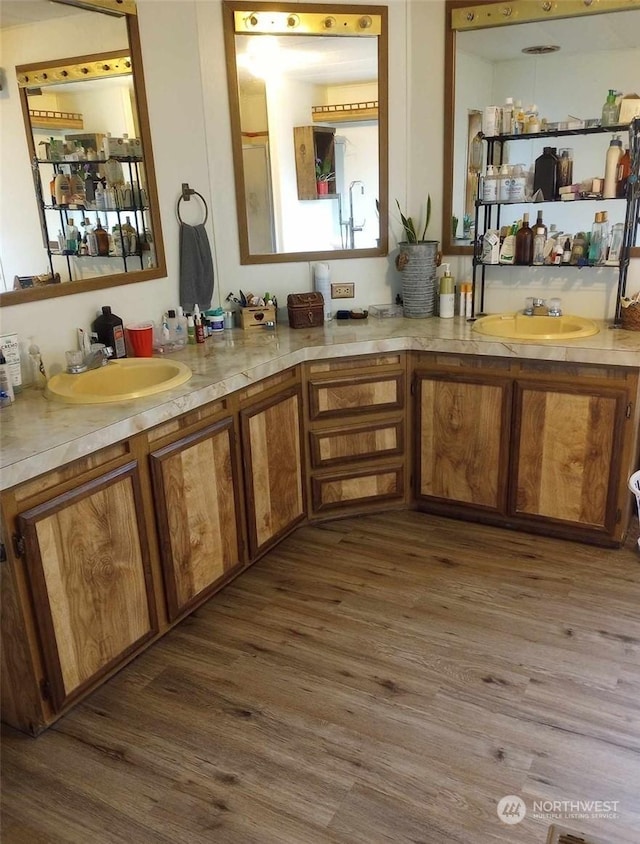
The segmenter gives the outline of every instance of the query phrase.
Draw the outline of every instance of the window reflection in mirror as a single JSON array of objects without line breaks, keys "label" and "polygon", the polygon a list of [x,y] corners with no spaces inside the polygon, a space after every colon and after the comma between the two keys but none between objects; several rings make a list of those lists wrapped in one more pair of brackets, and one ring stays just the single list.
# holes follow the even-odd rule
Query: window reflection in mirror
[{"label": "window reflection in mirror", "polygon": [[[20,4],[2,4],[2,51],[15,67],[7,95],[1,104],[3,123],[3,198],[2,265],[3,305],[164,276],[165,269],[143,83],[136,16],[111,16],[43,2],[29,4],[31,15],[22,14]],[[99,228],[109,235],[108,246],[97,248],[94,233]],[[126,142],[108,150],[104,140],[108,135]],[[87,48],[72,56],[69,46]]]},{"label": "window reflection in mirror", "polygon": [[[319,34],[285,34],[235,34],[233,11],[243,4],[225,4],[225,23],[241,258],[242,263],[313,259],[324,256],[347,257],[386,253],[386,154],[386,36],[361,34],[334,36]],[[314,6],[314,11],[328,15],[332,7]],[[306,7],[296,4],[295,12],[302,14]],[[269,8],[267,4],[252,7],[251,11]],[[381,12],[379,8],[367,7],[367,13]]]},{"label": "window reflection in mirror", "polygon": [[[486,168],[486,143],[481,144],[482,158],[474,156],[483,107],[490,104],[502,105],[509,96],[526,107],[535,103],[540,117],[553,124],[575,119],[599,120],[608,89],[640,94],[637,70],[640,59],[640,10],[542,22],[535,22],[448,34],[454,40],[448,79],[455,79],[454,89],[446,94],[452,99],[452,140],[445,187],[444,248],[449,253],[471,252],[469,233],[464,227],[464,214],[473,217],[478,173]],[[536,139],[534,135],[505,144],[504,160],[511,164],[523,164],[527,171],[546,145],[571,149],[573,154],[573,182],[604,175],[605,158],[611,135],[597,135]],[[574,203],[542,205],[545,223],[565,232],[590,231],[595,209],[593,203]],[[597,201],[597,210],[607,210],[610,223],[623,222],[625,214],[624,202]],[[508,224],[521,217],[524,211],[531,213],[531,206],[509,205],[502,209],[501,223]],[[522,52],[525,47],[551,44],[560,49],[543,55],[530,55]],[[620,128],[624,148],[629,146],[627,127]],[[457,218],[457,229],[453,231],[452,217]]]}]

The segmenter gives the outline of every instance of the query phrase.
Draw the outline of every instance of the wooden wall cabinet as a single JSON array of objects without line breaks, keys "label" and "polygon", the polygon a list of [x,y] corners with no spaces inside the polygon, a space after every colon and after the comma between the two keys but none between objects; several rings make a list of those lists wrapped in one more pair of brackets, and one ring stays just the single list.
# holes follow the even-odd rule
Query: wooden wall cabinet
[{"label": "wooden wall cabinet", "polygon": [[310,489],[310,518],[324,518],[341,513],[365,512],[382,507],[401,506],[406,500],[406,433],[405,402],[406,362],[403,353],[308,363],[306,368],[308,475]]},{"label": "wooden wall cabinet", "polygon": [[[298,196],[299,200],[314,200],[327,197],[336,196],[335,168],[336,170],[334,140],[335,128],[319,126],[294,127],[294,140],[296,173]],[[327,159],[331,164],[331,171],[335,176],[328,183],[326,195],[319,196],[317,188],[316,166],[316,158],[323,162]]]},{"label": "wooden wall cabinet", "polygon": [[235,422],[231,416],[152,451],[150,456],[158,530],[169,620],[173,621],[198,604],[214,591],[242,565],[242,535],[239,498],[240,477],[235,448]]},{"label": "wooden wall cabinet", "polygon": [[634,469],[638,453],[638,371],[620,367],[482,358],[427,353],[415,356],[415,449],[416,455],[415,498],[420,509],[613,546],[623,542],[630,502],[625,480]]}]

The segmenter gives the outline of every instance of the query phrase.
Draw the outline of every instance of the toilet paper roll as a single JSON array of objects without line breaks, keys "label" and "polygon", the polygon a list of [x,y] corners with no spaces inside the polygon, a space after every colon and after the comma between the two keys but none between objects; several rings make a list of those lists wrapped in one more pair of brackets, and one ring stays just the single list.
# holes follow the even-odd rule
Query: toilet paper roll
[{"label": "toilet paper roll", "polygon": [[324,303],[324,312],[325,320],[332,319],[331,308],[331,295],[330,268],[328,264],[322,262],[314,265],[313,269],[314,285],[315,292],[319,292],[323,295]]}]

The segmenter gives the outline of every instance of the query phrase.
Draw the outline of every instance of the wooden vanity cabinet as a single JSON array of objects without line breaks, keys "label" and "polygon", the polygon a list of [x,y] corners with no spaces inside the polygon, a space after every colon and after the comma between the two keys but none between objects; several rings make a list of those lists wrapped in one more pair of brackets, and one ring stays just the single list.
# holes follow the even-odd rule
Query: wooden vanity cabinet
[{"label": "wooden vanity cabinet", "polygon": [[158,633],[158,617],[139,462],[121,443],[85,460],[27,483],[3,496],[4,524],[12,536],[2,584],[2,719],[35,735],[67,707],[138,653]]},{"label": "wooden vanity cabinet", "polygon": [[236,451],[235,419],[227,417],[151,451],[150,456],[160,550],[166,594],[168,618],[172,622],[204,600],[233,575],[243,562],[243,549],[239,494],[239,470]]},{"label": "wooden vanity cabinet", "polygon": [[238,395],[249,553],[252,560],[274,545],[306,517],[306,504],[303,474],[302,430],[303,418],[299,368],[295,367],[242,392]]},{"label": "wooden vanity cabinet", "polygon": [[610,546],[619,545],[624,539],[630,506],[626,480],[634,469],[638,454],[638,372],[629,368],[430,353],[414,355],[415,499],[420,509]]},{"label": "wooden vanity cabinet", "polygon": [[307,476],[310,490],[310,517],[326,518],[341,513],[365,512],[383,507],[401,506],[406,500],[406,424],[405,413],[406,375],[405,354],[395,353],[308,363],[306,367],[307,429],[308,464]]},{"label": "wooden vanity cabinet", "polygon": [[512,383],[508,375],[490,371],[457,373],[418,370],[413,385],[416,413],[415,495],[418,500],[430,500],[437,511],[437,503],[444,504],[447,511],[454,505],[502,514],[506,513]]}]

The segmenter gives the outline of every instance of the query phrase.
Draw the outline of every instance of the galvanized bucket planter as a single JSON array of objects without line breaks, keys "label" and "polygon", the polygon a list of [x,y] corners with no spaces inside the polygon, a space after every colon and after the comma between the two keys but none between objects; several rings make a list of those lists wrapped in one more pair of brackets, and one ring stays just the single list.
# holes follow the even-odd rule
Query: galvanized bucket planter
[{"label": "galvanized bucket planter", "polygon": [[404,316],[408,318],[422,318],[431,316],[435,313],[436,289],[436,269],[441,260],[441,254],[438,249],[438,241],[421,241],[416,243],[404,242],[399,242],[399,253],[396,259],[396,267],[402,274],[402,295]]}]

